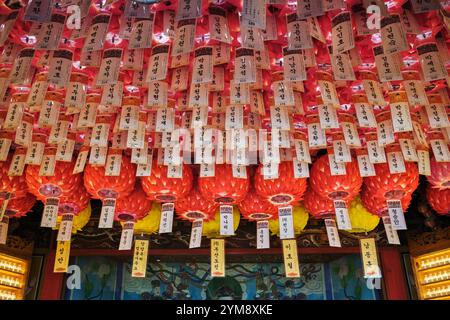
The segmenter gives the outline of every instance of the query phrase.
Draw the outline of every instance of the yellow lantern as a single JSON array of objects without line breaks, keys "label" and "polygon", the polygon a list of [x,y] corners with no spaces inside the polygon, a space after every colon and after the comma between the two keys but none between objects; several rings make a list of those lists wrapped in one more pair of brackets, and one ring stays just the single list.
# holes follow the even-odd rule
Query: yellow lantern
[{"label": "yellow lantern", "polygon": [[[306,226],[309,218],[309,215],[303,205],[299,206],[294,206],[292,211],[293,219],[294,231],[295,235],[299,235],[303,230]],[[279,220],[277,219],[272,219],[274,220],[269,220],[269,227],[272,235],[277,235],[278,237],[280,233],[279,230]]]},{"label": "yellow lantern", "polygon": [[[89,202],[89,205],[77,215],[74,216],[73,221],[72,234],[76,234],[78,232],[76,231],[81,231],[83,227],[87,224],[90,218],[91,214],[91,206]],[[57,223],[55,228],[52,229],[54,230],[58,230],[62,219],[62,215],[58,215],[57,219]]]},{"label": "yellow lantern", "polygon": [[[207,237],[210,238],[221,238],[226,236],[220,236],[220,211],[218,208],[215,214],[215,218],[208,221],[204,221],[203,226],[202,235]],[[234,231],[236,231],[239,225],[240,219],[240,212],[237,206],[233,206],[233,215]]]},{"label": "yellow lantern", "polygon": [[369,232],[375,229],[379,223],[380,219],[379,217],[370,213],[363,205],[360,196],[356,196],[354,200],[350,204],[348,209],[350,221],[351,221],[352,229],[347,231],[351,233],[362,233]]},{"label": "yellow lantern", "polygon": [[[161,216],[161,204],[153,202],[152,207],[148,214],[143,218],[137,221],[134,226],[134,234],[154,234],[159,231],[159,227]],[[123,222],[122,225],[123,228]]]}]

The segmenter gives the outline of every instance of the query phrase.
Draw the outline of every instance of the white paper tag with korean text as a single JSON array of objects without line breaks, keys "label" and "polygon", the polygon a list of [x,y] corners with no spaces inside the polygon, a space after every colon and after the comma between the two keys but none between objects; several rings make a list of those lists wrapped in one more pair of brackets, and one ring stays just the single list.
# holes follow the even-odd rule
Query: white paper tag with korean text
[{"label": "white paper tag with korean text", "polygon": [[280,233],[280,239],[293,239],[295,238],[293,221],[292,210],[292,206],[287,206],[289,207],[282,207],[278,208],[278,214]]},{"label": "white paper tag with korean text", "polygon": [[388,211],[393,230],[406,230],[407,228],[405,219],[401,202],[400,200],[387,200]]},{"label": "white paper tag with korean text", "polygon": [[345,163],[337,163],[335,159],[335,155],[333,154],[328,154],[329,163],[330,171],[332,176],[346,175],[346,170]]},{"label": "white paper tag with korean text", "polygon": [[132,221],[128,221],[124,222],[119,245],[119,250],[131,250],[133,243],[134,226],[134,222]]},{"label": "white paper tag with korean text", "polygon": [[256,237],[257,249],[266,249],[270,248],[270,241],[269,226],[269,222],[265,220],[263,221],[256,221],[257,227]]},{"label": "white paper tag with korean text", "polygon": [[190,249],[194,248],[198,248],[201,247],[202,232],[203,226],[203,220],[201,219],[197,219],[192,222],[191,234],[190,238],[189,247]]},{"label": "white paper tag with korean text", "polygon": [[349,216],[348,209],[346,202],[341,200],[335,200],[333,201],[335,210],[337,225],[338,225],[338,229],[343,230],[350,230],[353,228],[352,227]]},{"label": "white paper tag with korean text", "polygon": [[406,171],[405,163],[401,152],[395,151],[393,152],[387,152],[387,159],[389,167],[389,170],[391,174],[398,173],[405,173]]},{"label": "white paper tag with korean text", "polygon": [[398,235],[397,230],[394,229],[391,223],[390,217],[388,216],[383,216],[382,219],[385,229],[386,234],[388,241],[389,244],[393,244],[400,245],[400,241]]},{"label": "white paper tag with korean text", "polygon": [[111,228],[113,227],[114,219],[114,215],[116,204],[116,199],[112,198],[106,198],[102,200],[102,207],[99,222],[99,224],[98,228]]},{"label": "white paper tag with korean text", "polygon": [[56,227],[59,204],[59,199],[57,198],[46,198],[45,203],[43,211],[42,218],[40,226],[43,227],[52,228]]},{"label": "white paper tag with korean text", "polygon": [[73,224],[74,215],[71,213],[63,213],[62,216],[57,236],[57,241],[71,241],[72,230]]},{"label": "white paper tag with korean text", "polygon": [[325,224],[330,248],[331,247],[341,247],[341,244],[339,235],[337,227],[334,219],[325,219]]}]

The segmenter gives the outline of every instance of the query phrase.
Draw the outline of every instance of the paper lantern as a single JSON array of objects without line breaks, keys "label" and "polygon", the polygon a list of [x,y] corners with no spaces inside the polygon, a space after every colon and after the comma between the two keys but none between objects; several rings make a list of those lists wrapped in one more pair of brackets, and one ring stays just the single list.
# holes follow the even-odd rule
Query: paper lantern
[{"label": "paper lantern", "polygon": [[[215,218],[204,222],[203,224],[202,235],[207,237],[210,238],[221,238],[226,237],[221,235],[220,234],[220,211],[216,209]],[[233,208],[233,223],[234,231],[236,231],[239,225],[240,219],[240,213],[239,209],[235,206]]]},{"label": "paper lantern", "polygon": [[115,216],[115,220],[120,221],[135,221],[140,220],[151,210],[152,206],[151,200],[149,200],[139,184],[136,185],[132,193],[128,196],[119,198],[116,203]]},{"label": "paper lantern", "polygon": [[[80,231],[86,226],[90,219],[92,210],[90,203],[89,203],[86,208],[85,208],[78,213],[78,215],[75,215],[73,219],[72,230],[72,234],[76,234],[79,230]],[[53,228],[53,230],[58,230],[62,220],[62,215],[59,215],[57,219],[57,223],[56,227]]]},{"label": "paper lantern", "polygon": [[314,192],[313,188],[308,188],[308,189],[304,196],[303,203],[306,209],[314,218],[319,219],[323,219],[331,216],[335,214],[334,206],[332,201],[326,198],[323,198]]},{"label": "paper lantern", "polygon": [[314,191],[322,197],[326,197],[332,200],[339,200],[350,201],[359,193],[362,183],[362,181],[356,161],[345,163],[346,175],[331,175],[329,164],[328,155],[322,155],[313,165],[310,174],[310,185]]},{"label": "paper lantern", "polygon": [[427,176],[427,181],[431,184],[433,188],[446,189],[450,188],[450,162],[437,162],[434,157],[430,161],[431,175]]},{"label": "paper lantern", "polygon": [[350,221],[351,221],[352,229],[347,231],[351,233],[369,232],[375,229],[379,223],[380,217],[368,211],[364,206],[361,200],[360,196],[356,196],[349,206],[348,210]]},{"label": "paper lantern", "polygon": [[182,219],[191,221],[199,219],[206,220],[214,219],[215,215],[218,205],[213,202],[206,200],[194,186],[186,197],[179,199],[175,204],[175,210],[178,217]]},{"label": "paper lantern", "polygon": [[186,165],[182,165],[182,174],[181,178],[169,178],[167,175],[168,171],[168,167],[163,165],[157,165],[154,160],[150,176],[143,177],[141,181],[143,189],[150,199],[159,202],[174,202],[186,196],[192,188],[193,175],[190,167]]},{"label": "paper lantern", "polygon": [[[380,217],[388,215],[388,209],[386,199],[382,199],[375,197],[372,193],[368,192],[366,188],[363,188],[361,195],[361,200],[365,208],[371,213]],[[405,194],[401,199],[401,203],[403,212],[406,212],[410,204],[412,198],[412,194]]]},{"label": "paper lantern", "polygon": [[28,165],[26,169],[26,181],[29,191],[35,195],[39,200],[43,201],[47,198],[56,198],[69,195],[75,191],[82,183],[82,174],[73,174],[75,162],[64,162],[56,161],[55,165],[54,174],[53,176],[40,176],[39,173],[40,167],[35,165]]},{"label": "paper lantern", "polygon": [[364,185],[370,195],[378,199],[384,199],[384,201],[391,199],[400,199],[407,194],[411,194],[417,188],[419,181],[419,177],[417,165],[411,162],[405,162],[406,172],[404,173],[400,173],[390,174],[388,163],[383,163],[375,164],[376,176],[366,177],[364,179]]},{"label": "paper lantern", "polygon": [[[295,235],[299,235],[304,229],[306,226],[309,219],[309,217],[308,213],[305,208],[306,207],[300,206],[294,206],[292,211],[294,230]],[[280,234],[279,221],[278,219],[273,219],[269,221],[269,228],[271,232],[272,235],[277,235],[279,238]]]},{"label": "paper lantern", "polygon": [[129,158],[123,155],[122,157],[120,172],[119,176],[105,176],[105,166],[94,166],[88,163],[84,171],[84,185],[93,198],[98,199],[103,199],[110,198],[115,199],[128,196],[133,191],[136,178],[135,174],[136,170],[135,165],[131,163]]},{"label": "paper lantern", "polygon": [[426,192],[426,194],[428,202],[433,209],[434,210],[439,214],[444,215],[449,215],[450,213],[450,189],[443,189],[441,190],[432,188],[428,185]]},{"label": "paper lantern", "polygon": [[244,218],[251,221],[277,219],[277,207],[273,205],[268,201],[264,198],[260,196],[252,189],[246,196],[242,202],[238,206],[241,213]]},{"label": "paper lantern", "polygon": [[5,198],[9,196],[16,197],[20,198],[26,196],[28,192],[28,187],[26,182],[25,175],[19,176],[8,176],[9,167],[11,166],[12,157],[10,157],[4,162],[0,162],[0,198]]},{"label": "paper lantern", "polygon": [[240,203],[245,197],[249,189],[250,182],[248,176],[245,178],[237,178],[233,177],[233,173],[232,166],[227,164],[215,165],[215,175],[212,177],[199,177],[198,182],[199,190],[202,196],[206,199],[222,205],[234,205]]},{"label": "paper lantern", "polygon": [[291,161],[283,161],[278,166],[278,178],[274,179],[264,179],[263,173],[263,165],[260,165],[257,170],[254,178],[255,190],[260,196],[266,199],[271,203],[278,206],[289,205],[301,200],[305,191],[306,191],[307,181],[305,178],[295,178],[293,164]]},{"label": "paper lantern", "polygon": [[[157,203],[158,202],[153,202],[150,211],[141,219],[136,222],[134,226],[134,234],[138,235],[139,234],[154,234],[158,232],[160,223],[161,215],[161,204]],[[123,222],[122,225],[123,227]]]},{"label": "paper lantern", "polygon": [[90,196],[82,184],[80,186],[67,196],[61,196],[59,204],[58,215],[70,213],[74,214],[76,216],[88,206],[90,202]]},{"label": "paper lantern", "polygon": [[[5,215],[11,218],[14,217],[19,218],[27,214],[32,208],[36,202],[36,197],[33,195],[29,193],[28,192],[25,196],[21,197],[17,197],[9,200],[5,211]],[[3,199],[1,203],[0,201],[0,205],[3,204]]]}]

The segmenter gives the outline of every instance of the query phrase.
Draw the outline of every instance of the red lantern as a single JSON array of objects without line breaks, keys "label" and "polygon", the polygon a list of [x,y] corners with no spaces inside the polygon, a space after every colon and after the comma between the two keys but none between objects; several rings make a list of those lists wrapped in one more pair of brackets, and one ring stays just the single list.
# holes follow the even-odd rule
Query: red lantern
[{"label": "red lantern", "polygon": [[169,178],[167,175],[168,171],[168,167],[163,165],[157,165],[154,160],[152,167],[151,175],[142,178],[141,180],[143,189],[149,198],[158,202],[175,202],[188,194],[192,187],[193,174],[190,167],[186,165],[182,166],[182,178]]},{"label": "red lantern", "polygon": [[[364,187],[361,193],[361,199],[364,206],[369,212],[380,217],[388,215],[388,209],[386,200],[382,198],[378,198],[374,196],[369,192]],[[405,194],[401,199],[401,204],[403,212],[406,212],[410,204],[412,198],[412,194]]]},{"label": "red lantern", "polygon": [[428,181],[432,186],[433,188],[444,189],[450,188],[450,162],[437,162],[434,157],[430,161],[431,175],[426,177]]},{"label": "red lantern", "polygon": [[12,199],[8,201],[7,207],[5,211],[5,215],[11,218],[12,217],[20,218],[28,213],[34,205],[36,201],[36,197],[33,195],[29,193],[28,192],[25,196],[21,197],[17,197]]},{"label": "red lantern", "polygon": [[136,178],[135,175],[136,170],[135,165],[131,163],[129,158],[123,155],[122,158],[120,172],[119,176],[105,176],[105,166],[94,166],[87,163],[84,173],[84,185],[89,193],[96,199],[106,199],[108,198],[115,199],[128,196],[133,190]]},{"label": "red lantern", "polygon": [[442,190],[431,188],[429,185],[427,188],[427,198],[428,202],[433,209],[439,214],[444,215],[449,215],[450,213],[450,189],[442,189]]},{"label": "red lantern", "polygon": [[73,192],[66,196],[62,196],[60,199],[59,206],[58,215],[66,214],[70,214],[77,215],[89,205],[90,199],[90,195],[82,184]]},{"label": "red lantern", "polygon": [[315,192],[321,196],[333,200],[339,200],[350,201],[359,193],[362,183],[362,181],[356,161],[345,163],[346,175],[331,175],[328,155],[323,155],[313,164],[310,175],[310,185]]},{"label": "red lantern", "polygon": [[222,205],[232,205],[240,203],[245,197],[249,189],[250,182],[248,176],[245,179],[241,178],[234,178],[233,173],[232,166],[227,164],[215,165],[215,175],[212,177],[199,177],[198,182],[200,194],[206,199]]},{"label": "red lantern", "polygon": [[272,204],[278,206],[289,205],[302,199],[303,195],[306,190],[307,182],[306,178],[295,178],[293,163],[290,161],[280,162],[278,169],[278,178],[274,179],[265,179],[262,173],[263,167],[262,165],[259,166],[255,175],[254,181],[256,193],[267,200]]},{"label": "red lantern", "polygon": [[333,202],[327,198],[323,198],[316,193],[315,193],[313,189],[309,188],[308,189],[304,196],[303,203],[307,211],[315,218],[319,219],[323,219],[332,215],[334,215],[335,211],[334,209]]},{"label": "red lantern", "polygon": [[39,173],[40,167],[35,165],[28,165],[26,169],[26,181],[29,191],[35,195],[39,200],[43,201],[47,198],[58,198],[61,196],[67,196],[74,192],[81,185],[82,179],[82,174],[73,174],[74,166],[74,162],[63,162],[57,161],[55,165],[54,174],[53,176],[40,176]]},{"label": "red lantern", "polygon": [[175,210],[178,217],[185,220],[193,221],[198,219],[207,220],[214,219],[215,215],[218,205],[213,202],[206,200],[200,193],[197,188],[193,188],[187,196],[183,198],[178,200],[175,204]]},{"label": "red lantern", "polygon": [[150,210],[152,206],[152,202],[149,200],[139,184],[137,184],[132,193],[128,196],[117,199],[115,214],[115,220],[120,221],[135,221],[142,219]]},{"label": "red lantern", "polygon": [[2,199],[14,197],[25,197],[28,192],[28,187],[26,182],[25,175],[19,176],[8,176],[9,166],[10,168],[12,158],[10,157],[6,162],[0,162],[0,198]]},{"label": "red lantern", "polygon": [[364,180],[364,185],[368,193],[373,197],[386,200],[393,199],[401,199],[407,194],[412,194],[417,187],[419,182],[419,177],[417,165],[411,162],[405,162],[406,172],[402,173],[391,174],[389,170],[389,165],[386,163],[375,164],[376,176],[366,177]]},{"label": "red lantern", "polygon": [[262,220],[268,220],[273,219],[277,217],[277,207],[273,205],[268,201],[264,198],[258,195],[254,190],[249,191],[245,198],[238,206],[241,213],[243,217],[251,221]]}]

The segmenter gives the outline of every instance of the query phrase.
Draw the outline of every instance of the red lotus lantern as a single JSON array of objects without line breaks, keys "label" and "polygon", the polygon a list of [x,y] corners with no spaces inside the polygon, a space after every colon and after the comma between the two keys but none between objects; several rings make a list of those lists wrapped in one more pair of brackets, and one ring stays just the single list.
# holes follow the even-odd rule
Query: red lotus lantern
[{"label": "red lotus lantern", "polygon": [[140,185],[137,183],[132,193],[128,196],[119,198],[116,203],[115,220],[120,221],[136,221],[144,218],[146,214],[150,211],[152,206],[152,202],[150,201]]},{"label": "red lotus lantern", "polygon": [[243,217],[251,221],[266,220],[273,219],[277,217],[277,208],[264,198],[258,195],[254,190],[249,191],[245,198],[238,206],[241,213]]},{"label": "red lotus lantern", "polygon": [[153,162],[151,174],[150,176],[143,177],[141,181],[143,189],[149,198],[158,202],[174,202],[186,196],[192,188],[193,175],[190,167],[186,165],[182,166],[181,178],[174,178],[168,177],[168,167],[163,165],[158,165],[154,162]]},{"label": "red lotus lantern", "polygon": [[290,205],[302,199],[303,195],[306,190],[307,182],[306,178],[295,178],[293,163],[290,161],[280,162],[278,169],[278,178],[274,179],[265,179],[262,173],[263,167],[262,165],[259,166],[255,175],[254,181],[256,193],[267,200],[272,204],[278,206]]},{"label": "red lotus lantern", "polygon": [[103,203],[99,227],[102,228],[111,228],[113,224],[114,212],[116,204],[116,199],[129,196],[133,190],[136,178],[135,175],[136,168],[130,161],[129,157],[122,156],[120,171],[119,176],[105,176],[105,166],[95,166],[88,164],[84,171],[84,185],[93,198],[101,199]]},{"label": "red lotus lantern", "polygon": [[234,178],[233,173],[232,166],[227,164],[215,165],[215,175],[212,177],[199,177],[198,182],[199,190],[202,196],[206,199],[221,205],[232,205],[240,203],[245,197],[249,189],[250,182],[249,178]]},{"label": "red lotus lantern", "polygon": [[40,166],[28,165],[26,169],[26,181],[29,191],[35,195],[39,200],[44,201],[48,198],[57,198],[69,195],[77,189],[81,185],[82,179],[82,174],[73,174],[74,164],[73,162],[61,162],[57,161],[55,165],[54,174],[51,176],[39,176]]},{"label": "red lotus lantern", "polygon": [[[385,199],[375,197],[369,192],[364,187],[361,193],[361,199],[364,206],[371,213],[380,217],[388,215],[388,207]],[[410,204],[412,198],[412,194],[405,194],[405,196],[401,198],[401,205],[403,210],[406,211]]]},{"label": "red lotus lantern", "polygon": [[184,220],[194,221],[195,220],[207,220],[214,219],[215,215],[218,205],[212,202],[205,199],[196,188],[193,188],[187,196],[183,198],[178,200],[175,204],[175,210],[178,217]]},{"label": "red lotus lantern", "polygon": [[36,202],[36,197],[33,195],[29,193],[28,192],[25,196],[11,199],[8,203],[7,207],[5,211],[5,216],[9,217],[10,218],[14,217],[19,218],[25,215],[29,212]]},{"label": "red lotus lantern", "polygon": [[90,200],[90,196],[83,185],[81,184],[76,190],[68,195],[60,198],[58,214],[61,215],[68,214],[77,215],[89,205]]},{"label": "red lotus lantern", "polygon": [[387,163],[383,163],[375,164],[376,176],[366,177],[364,180],[364,185],[368,193],[373,197],[380,199],[391,200],[400,199],[407,194],[411,194],[417,188],[419,181],[418,169],[416,164],[411,162],[405,162],[406,172],[391,174]]},{"label": "red lotus lantern", "polygon": [[432,186],[433,188],[444,189],[450,188],[450,162],[437,162],[434,157],[430,161],[431,175],[426,177],[428,181]]},{"label": "red lotus lantern", "polygon": [[333,203],[331,200],[321,197],[310,188],[309,187],[304,197],[303,202],[306,209],[314,218],[319,219],[323,219],[334,215],[334,208]]},{"label": "red lotus lantern", "polygon": [[345,175],[331,175],[329,160],[327,155],[323,155],[313,164],[310,175],[310,185],[315,192],[323,197],[333,200],[343,200],[347,202],[351,201],[359,192],[362,184],[362,181],[356,161],[345,163]]},{"label": "red lotus lantern", "polygon": [[427,188],[427,198],[428,202],[433,209],[439,214],[444,215],[449,215],[450,213],[450,189],[442,189],[442,190],[431,188],[429,185]]}]

